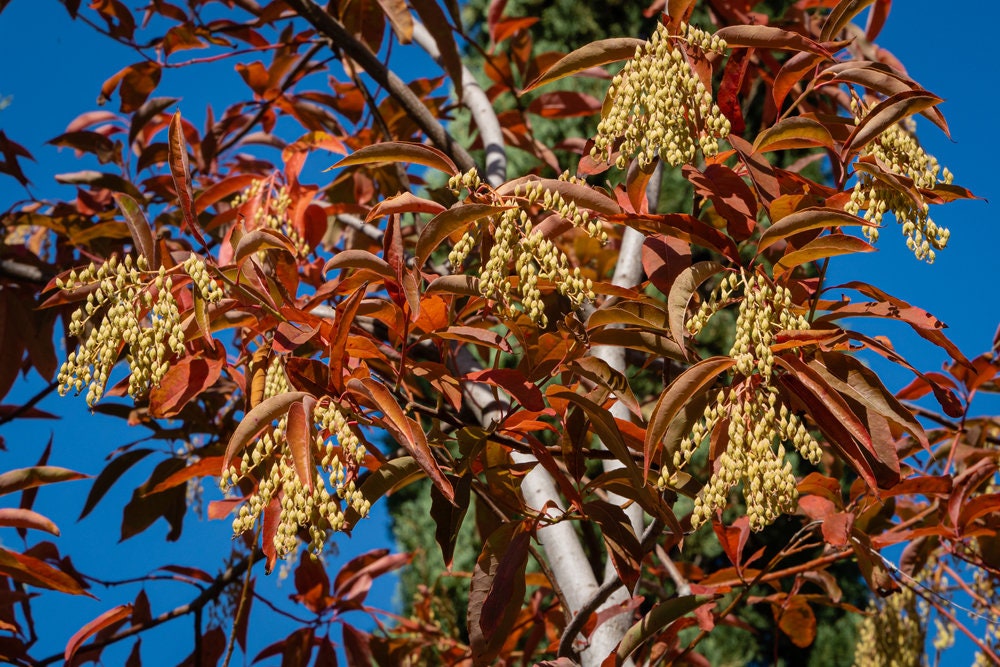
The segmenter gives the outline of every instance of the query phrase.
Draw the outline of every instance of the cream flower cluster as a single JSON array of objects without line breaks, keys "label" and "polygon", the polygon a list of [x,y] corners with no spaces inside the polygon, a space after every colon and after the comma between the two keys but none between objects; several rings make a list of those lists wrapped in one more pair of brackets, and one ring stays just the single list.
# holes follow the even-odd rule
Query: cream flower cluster
[{"label": "cream flower cluster", "polygon": [[802,456],[813,464],[821,462],[822,450],[798,416],[789,409],[771,383],[774,361],[771,345],[778,330],[809,328],[806,320],[792,310],[791,293],[781,285],[773,285],[765,276],[754,274],[740,276],[732,271],[722,279],[688,324],[689,332],[697,333],[716,310],[724,306],[737,289],[743,290],[736,327],[736,338],[729,355],[735,359],[739,382],[718,391],[673,455],[672,466],[663,466],[658,484],[662,490],[671,484],[673,472],[685,466],[703,441],[717,429],[724,429],[716,436],[725,443],[709,481],[695,499],[692,526],[696,528],[727,505],[730,491],[741,482],[751,528],[760,531],[784,513],[794,510],[797,497],[796,481],[786,457],[785,443],[791,443]]},{"label": "cream flower cluster", "polygon": [[[498,203],[512,207],[497,215],[490,217],[488,225],[493,227],[493,241],[479,277],[479,287],[481,295],[496,302],[498,311],[504,316],[511,316],[515,311],[511,296],[516,296],[524,313],[541,327],[547,326],[548,319],[545,313],[539,281],[547,281],[554,284],[559,293],[567,297],[574,308],[585,301],[595,299],[592,280],[584,278],[579,267],[571,267],[568,256],[550,239],[534,228],[533,217],[528,210],[534,207],[553,212],[601,243],[607,242],[607,235],[600,220],[593,217],[589,211],[580,209],[575,201],[568,201],[558,192],[546,188],[539,182],[529,182],[516,186],[513,197],[503,199]],[[479,225],[464,234],[451,250],[449,260],[455,271],[460,271],[469,254],[475,247],[483,232]],[[450,184],[455,191],[461,186],[474,190],[479,186],[478,177],[471,173],[453,178]],[[517,276],[516,287],[509,277],[512,263]],[[562,181],[571,178],[566,174],[562,174]]]},{"label": "cream flower cluster", "polygon": [[[936,159],[924,151],[913,134],[913,122],[908,130],[900,124],[891,125],[861,151],[861,156],[873,156],[886,171],[912,180],[914,188],[904,189],[899,184],[886,182],[867,172],[858,169],[857,182],[845,210],[855,216],[864,210],[863,218],[879,226],[886,212],[891,212],[901,226],[908,247],[918,260],[935,261],[936,252],[945,248],[950,237],[950,230],[939,226],[929,217],[929,206],[918,189],[933,189],[938,183],[951,184],[953,177],[947,168],[941,169]],[[861,121],[869,111],[863,104],[854,99],[851,105],[857,122]],[[879,227],[866,227],[862,230],[873,243],[878,239]]]},{"label": "cream flower cluster", "polygon": [[727,47],[725,41],[694,27],[682,23],[678,35],[670,35],[666,26],[660,24],[648,42],[638,47],[634,56],[613,79],[608,94],[611,104],[599,123],[590,157],[610,162],[617,140],[622,139],[615,165],[623,170],[632,156],[636,156],[640,166],[645,167],[658,158],[674,166],[692,162],[699,147],[705,155],[712,156],[718,152],[718,142],[730,133],[730,124],[713,100],[713,96],[693,70],[681,45],[683,41],[703,52],[723,53]]},{"label": "cream flower cluster", "polygon": [[[184,353],[184,335],[177,301],[173,293],[175,289],[173,274],[163,267],[151,272],[143,256],[134,261],[128,256],[121,262],[114,256],[99,266],[92,263],[80,272],[71,271],[66,280],[56,279],[57,286],[67,291],[88,290],[86,302],[71,314],[69,333],[82,341],[62,365],[57,376],[61,396],[72,390],[78,393],[87,387],[86,402],[92,407],[104,394],[110,372],[125,346],[125,357],[131,371],[128,391],[135,399],[144,396],[150,388],[159,384],[168,370],[172,358]],[[203,261],[193,255],[182,266],[207,301],[218,301],[223,293],[211,277]]]},{"label": "cream flower cluster", "polygon": [[[287,417],[280,418],[275,425],[257,438],[242,456],[239,467],[231,466],[219,485],[224,491],[237,484],[241,478],[250,476],[257,480],[257,486],[239,510],[233,522],[234,535],[238,535],[252,528],[275,497],[280,504],[279,525],[272,542],[279,557],[295,552],[300,528],[307,528],[310,538],[309,549],[316,554],[321,551],[329,532],[343,529],[345,522],[344,507],[349,506],[361,517],[367,516],[371,505],[356,486],[359,467],[364,461],[366,449],[352,429],[342,408],[328,399],[321,399],[313,409],[312,424],[315,433],[311,455],[318,465],[312,469],[311,492],[308,482],[301,479],[295,469],[293,456],[287,438]],[[275,357],[269,366],[265,379],[264,398],[287,392],[289,387],[279,358]]]},{"label": "cream flower cluster", "polygon": [[307,255],[311,251],[308,243],[303,239],[295,228],[289,215],[289,208],[292,202],[287,186],[274,187],[271,181],[259,179],[254,181],[246,189],[236,195],[230,203],[233,208],[237,208],[254,199],[259,199],[259,205],[255,208],[249,228],[253,229],[264,227],[277,231],[287,237],[301,256]]},{"label": "cream flower cluster", "polygon": [[853,665],[860,667],[904,667],[923,664],[926,631],[921,621],[922,614],[918,607],[918,597],[912,589],[905,587],[878,604],[873,601],[868,610],[868,614],[859,625]]}]

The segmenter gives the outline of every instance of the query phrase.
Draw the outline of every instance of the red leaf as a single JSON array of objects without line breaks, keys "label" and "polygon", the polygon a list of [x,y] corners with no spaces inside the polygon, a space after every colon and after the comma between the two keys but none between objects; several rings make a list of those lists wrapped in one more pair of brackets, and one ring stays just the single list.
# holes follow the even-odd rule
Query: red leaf
[{"label": "red leaf", "polygon": [[180,112],[178,109],[173,116],[169,127],[168,138],[169,164],[174,187],[179,203],[186,229],[201,245],[205,246],[205,241],[198,224],[190,181],[190,174],[187,149]]},{"label": "red leaf", "polygon": [[67,573],[50,565],[43,560],[27,555],[0,548],[0,573],[20,582],[36,587],[54,590],[68,594],[92,596],[86,592],[79,582]]},{"label": "red leaf", "polygon": [[205,351],[197,356],[187,355],[172,363],[161,383],[150,391],[150,413],[157,417],[173,417],[180,413],[186,405],[216,383],[226,363],[225,349],[221,341],[213,341],[214,346],[211,351]]},{"label": "red leaf", "polygon": [[564,118],[593,115],[601,110],[601,102],[592,96],[584,93],[565,91],[559,91],[550,93],[544,93],[532,101],[528,107],[528,111],[546,118]]},{"label": "red leaf", "polygon": [[519,371],[514,369],[487,369],[467,374],[464,379],[471,381],[487,383],[504,389],[520,402],[525,409],[535,412],[544,410],[545,404],[541,391]]},{"label": "red leaf", "polygon": [[399,443],[412,455],[431,481],[449,501],[454,501],[454,490],[437,463],[428,445],[423,431],[418,423],[406,417],[393,396],[382,384],[370,378],[359,379],[355,378],[348,381],[346,388],[360,398],[368,399],[383,416],[379,421]]},{"label": "red leaf", "polygon": [[737,50],[732,53],[725,68],[722,81],[717,96],[719,106],[723,114],[731,122],[732,132],[742,135],[745,129],[745,123],[740,105],[742,97],[740,93],[754,49],[750,48],[743,50]]},{"label": "red leaf", "polygon": [[105,612],[79,629],[69,640],[64,651],[64,660],[69,664],[77,651],[87,639],[102,629],[122,621],[131,616],[133,606],[130,604],[120,605]]},{"label": "red leaf", "polygon": [[473,655],[473,663],[476,667],[491,664],[498,655],[512,628],[522,604],[525,592],[525,574],[530,536],[521,523],[504,523],[489,536],[478,558],[473,573],[469,599],[468,628]]}]

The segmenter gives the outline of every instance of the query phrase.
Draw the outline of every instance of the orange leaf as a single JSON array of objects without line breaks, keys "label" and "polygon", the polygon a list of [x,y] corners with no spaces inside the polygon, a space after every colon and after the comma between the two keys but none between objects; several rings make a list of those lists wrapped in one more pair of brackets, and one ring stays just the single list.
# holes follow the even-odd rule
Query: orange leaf
[{"label": "orange leaf", "polygon": [[838,209],[813,207],[792,213],[781,218],[762,233],[758,241],[758,254],[779,241],[804,231],[833,227],[838,228],[842,226],[863,225],[871,225],[872,223]]},{"label": "orange leaf", "polygon": [[67,594],[93,596],[86,592],[77,580],[61,570],[55,568],[44,561],[34,557],[0,548],[0,573],[20,582],[36,587],[59,591]]},{"label": "orange leaf", "polygon": [[384,199],[374,206],[365,218],[365,222],[384,216],[402,213],[427,213],[436,215],[446,210],[444,206],[437,202],[415,196],[410,192],[404,192],[397,195]]},{"label": "orange leaf", "polygon": [[845,235],[826,235],[811,241],[798,250],[794,250],[784,255],[774,267],[774,274],[776,278],[803,264],[834,256],[863,252],[873,252],[875,248],[861,239]]},{"label": "orange leaf", "polygon": [[59,537],[60,532],[57,526],[48,518],[40,514],[29,509],[15,508],[0,508],[0,526],[7,526],[21,528],[30,528],[44,531]]},{"label": "orange leaf", "polygon": [[303,399],[292,404],[288,409],[286,433],[286,439],[292,454],[295,471],[300,481],[311,494],[313,490],[314,466],[312,451],[314,440],[312,409],[316,401],[314,397],[307,395]]},{"label": "orange leaf", "polygon": [[822,147],[834,150],[834,141],[828,129],[816,120],[798,116],[794,116],[782,120],[760,133],[754,143],[753,147],[754,151],[762,153],[771,151],[792,149]]},{"label": "orange leaf", "polygon": [[70,481],[88,478],[90,476],[61,467],[49,466],[37,466],[13,470],[0,474],[0,495],[16,492],[46,484],[65,481]]}]

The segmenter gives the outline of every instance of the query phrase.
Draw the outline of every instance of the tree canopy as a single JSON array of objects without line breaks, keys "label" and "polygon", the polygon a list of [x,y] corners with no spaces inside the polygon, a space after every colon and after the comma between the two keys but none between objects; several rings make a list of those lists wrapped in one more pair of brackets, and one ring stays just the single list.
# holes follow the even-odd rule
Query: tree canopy
[{"label": "tree canopy", "polygon": [[[669,0],[638,9],[578,11],[580,44],[554,44],[569,31],[561,3],[412,0],[153,2],[135,11],[118,0],[61,2],[67,12],[128,51],[133,61],[111,65],[95,110],[84,110],[50,143],[75,151],[82,168],[55,176],[69,196],[37,196],[21,165],[34,151],[0,130],[0,179],[20,194],[0,201],[5,236],[0,247],[0,424],[56,416],[55,392],[142,433],[126,442],[87,442],[105,457],[101,470],[76,471],[45,449],[35,465],[1,472],[0,658],[19,665],[96,662],[110,646],[129,646],[128,664],[159,663],[140,642],[152,628],[189,616],[180,664],[581,664],[919,664],[941,655],[961,632],[977,647],[979,664],[999,663],[997,618],[998,537],[997,418],[980,416],[972,401],[998,388],[1000,342],[970,357],[951,341],[937,317],[859,277],[831,285],[829,263],[898,242],[927,264],[945,252],[952,232],[934,221],[931,207],[974,197],[919,143],[916,127],[949,133],[939,102],[876,40],[889,17],[890,0]],[[37,497],[92,475],[81,513],[121,524],[120,536],[186,545],[186,560],[163,560],[153,549],[136,579],[78,570],[56,524],[75,519],[36,512]],[[165,74],[231,65],[246,85],[243,98],[214,100],[203,114],[164,91]],[[408,551],[370,550],[329,568],[334,534],[364,540],[373,506],[396,501],[397,530],[426,531]],[[98,586],[128,593],[50,647],[64,626],[31,610],[54,599],[95,595]],[[948,356],[946,368],[930,370],[908,362],[889,339],[904,328]],[[411,583],[402,614],[375,607],[372,585],[409,566]],[[198,591],[175,607],[161,601],[156,589],[182,581]],[[256,577],[279,569],[292,576],[294,593],[276,593]],[[124,474],[137,468],[147,478],[114,507]],[[218,562],[207,566],[198,546],[206,540],[227,546]],[[882,368],[906,371],[910,383],[890,390]],[[212,521],[193,538],[184,518],[202,513]],[[30,399],[9,401],[33,381],[40,388]],[[161,518],[170,528],[164,539],[148,537]]]}]

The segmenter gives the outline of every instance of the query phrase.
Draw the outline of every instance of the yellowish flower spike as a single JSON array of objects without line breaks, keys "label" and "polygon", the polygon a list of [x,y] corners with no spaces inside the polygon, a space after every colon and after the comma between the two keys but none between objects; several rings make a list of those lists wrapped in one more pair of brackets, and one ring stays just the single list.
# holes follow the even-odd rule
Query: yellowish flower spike
[{"label": "yellowish flower spike", "polygon": [[[539,281],[547,281],[555,285],[559,293],[567,297],[574,308],[595,297],[592,280],[583,277],[580,267],[571,267],[569,258],[561,248],[534,228],[530,211],[533,207],[554,213],[599,242],[605,243],[608,238],[602,222],[586,210],[581,210],[574,201],[567,201],[559,192],[548,189],[540,182],[529,182],[516,186],[513,197],[497,197],[497,204],[511,207],[502,213],[489,218],[485,227],[492,228],[493,243],[483,264],[479,278],[480,294],[495,302],[497,310],[502,316],[511,316],[515,313],[514,299],[520,300],[520,309],[537,325],[545,328],[547,321]],[[448,258],[453,270],[458,273],[485,230],[477,226],[465,234],[452,248]],[[475,171],[452,177],[449,185],[456,194],[464,187],[473,192],[481,185]],[[559,180],[579,182],[564,172]],[[518,277],[516,284],[510,278],[511,264]]]},{"label": "yellowish flower spike", "polygon": [[[258,481],[256,487],[242,506],[233,522],[234,536],[251,530],[273,499],[278,498],[280,503],[279,526],[272,540],[277,554],[282,557],[295,552],[299,528],[306,528],[310,537],[309,549],[315,553],[321,552],[329,533],[343,529],[346,522],[344,507],[349,506],[362,518],[368,515],[371,504],[356,486],[357,472],[366,455],[366,449],[350,426],[346,415],[339,406],[324,398],[314,407],[312,419],[315,436],[311,453],[318,466],[313,468],[311,486],[300,478],[295,468],[293,455],[286,437],[288,421],[284,416],[270,429],[261,434],[245,451],[238,467],[232,465],[219,483],[223,492],[236,485],[242,478],[251,476]],[[280,358],[275,357],[269,366],[265,378],[264,399],[290,391]]]},{"label": "yellowish flower spike", "polygon": [[[127,347],[125,358],[131,370],[128,393],[138,399],[162,381],[173,357],[183,354],[185,341],[178,304],[173,294],[175,277],[163,267],[151,272],[142,255],[134,263],[130,255],[121,262],[113,255],[108,261],[98,266],[93,263],[79,273],[71,272],[66,281],[58,280],[57,285],[64,290],[91,289],[84,304],[73,312],[68,328],[71,334],[82,341],[62,365],[57,376],[61,396],[72,390],[81,393],[86,386],[86,403],[91,407],[102,397],[112,368],[117,361],[123,346]],[[192,279],[196,290],[208,301],[219,301],[223,292],[209,274],[205,263],[193,254],[183,263],[183,269]]]},{"label": "yellowish flower spike", "polygon": [[637,48],[634,56],[613,79],[608,94],[610,107],[600,121],[591,154],[594,159],[610,161],[617,139],[622,139],[616,164],[617,168],[625,168],[633,155],[641,166],[647,166],[658,158],[674,166],[692,162],[699,147],[705,155],[712,156],[718,152],[718,140],[727,137],[730,131],[730,124],[713,100],[712,95],[693,70],[680,44],[685,42],[705,52],[723,53],[727,47],[725,41],[694,27],[682,23],[678,34],[671,36],[665,25],[659,24],[649,41]]},{"label": "yellowish flower spike", "polygon": [[[949,230],[936,224],[929,216],[929,206],[919,192],[901,189],[865,171],[858,170],[857,181],[845,210],[856,216],[864,209],[863,218],[879,226],[886,212],[891,212],[901,226],[908,247],[918,260],[935,261],[936,252],[945,248],[951,235]],[[911,119],[907,128],[900,124],[891,125],[861,151],[860,157],[870,156],[876,159],[881,167],[888,172],[911,179],[916,188],[932,189],[939,183],[952,184],[952,175],[947,168],[941,169],[936,159],[924,151],[913,134],[914,125]],[[852,107],[857,122],[861,121],[869,111],[861,101],[853,100]],[[866,227],[862,230],[873,243],[878,239],[879,227]]]},{"label": "yellowish flower spike", "polygon": [[924,650],[926,630],[921,621],[922,614],[918,608],[918,598],[912,589],[905,587],[880,603],[872,602],[865,617],[859,626],[853,664],[858,667],[908,667],[922,664]]},{"label": "yellowish flower spike", "polygon": [[709,298],[688,322],[688,331],[696,334],[737,288],[742,288],[743,293],[736,325],[736,337],[729,355],[736,360],[736,380],[733,385],[719,391],[673,455],[672,466],[663,466],[658,484],[662,490],[670,485],[672,472],[685,466],[701,443],[717,428],[724,429],[728,443],[718,457],[710,479],[696,498],[691,524],[695,529],[727,505],[730,491],[741,482],[751,528],[760,531],[783,514],[794,510],[797,499],[796,481],[786,457],[785,443],[791,443],[806,460],[819,464],[823,452],[801,420],[781,400],[778,392],[771,384],[774,361],[771,345],[778,330],[809,328],[808,322],[793,310],[791,293],[781,285],[774,285],[761,274],[739,275],[734,272],[724,277]]}]

